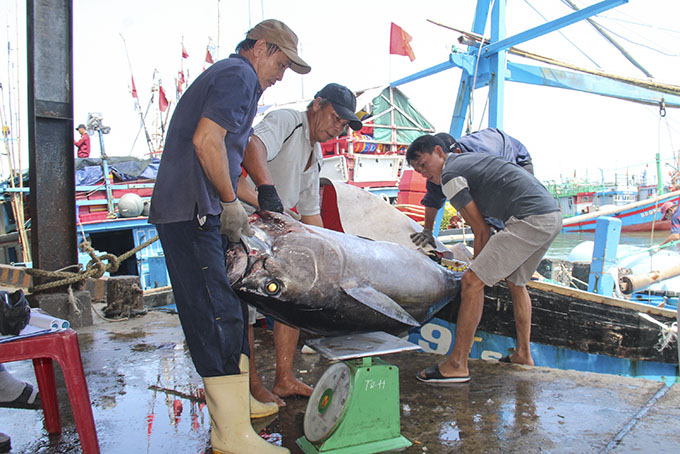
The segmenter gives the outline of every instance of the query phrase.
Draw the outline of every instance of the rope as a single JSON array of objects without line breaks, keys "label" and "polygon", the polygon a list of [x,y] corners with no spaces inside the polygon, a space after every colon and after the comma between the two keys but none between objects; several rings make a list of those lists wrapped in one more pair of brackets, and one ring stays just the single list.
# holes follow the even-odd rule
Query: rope
[{"label": "rope", "polygon": [[672,324],[668,325],[658,321],[652,317],[647,314],[639,312],[638,315],[651,323],[657,325],[660,329],[659,340],[655,348],[660,352],[669,346],[673,341],[678,339],[678,326],[677,322],[673,322]]},{"label": "rope", "polygon": [[69,285],[68,290],[68,300],[72,307],[74,312],[76,315],[80,315],[81,311],[77,304],[77,299],[76,299],[71,285]]},{"label": "rope", "polygon": [[92,305],[91,308],[93,312],[103,320],[105,321],[112,322],[120,322],[129,320],[129,317],[127,317],[119,319],[114,319],[108,318],[101,314],[99,310],[94,307],[96,306]]},{"label": "rope", "polygon": [[[49,271],[32,268],[26,269],[26,273],[32,276],[42,278],[59,279],[49,282],[33,286],[28,289],[30,293],[34,293],[61,286],[69,285],[86,280],[88,278],[96,279],[102,276],[106,272],[114,272],[118,270],[120,263],[124,261],[159,239],[157,235],[118,257],[112,254],[104,254],[98,257],[88,240],[84,240],[80,245],[80,249],[89,254],[92,259],[87,265],[85,270],[77,273],[73,273],[61,271]],[[79,313],[81,311],[74,305],[74,310]],[[107,264],[103,264],[103,260],[108,260]]]}]

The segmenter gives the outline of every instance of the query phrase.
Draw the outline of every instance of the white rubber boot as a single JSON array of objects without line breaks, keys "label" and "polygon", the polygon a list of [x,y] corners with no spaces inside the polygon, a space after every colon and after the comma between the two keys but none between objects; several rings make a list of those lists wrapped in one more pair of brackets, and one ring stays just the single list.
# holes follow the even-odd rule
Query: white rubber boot
[{"label": "white rubber boot", "polygon": [[269,443],[260,437],[253,429],[250,422],[249,395],[249,382],[248,373],[243,373],[236,375],[231,375],[203,378],[206,398],[212,426],[211,439],[212,449],[215,454],[242,454],[247,453],[270,454],[290,454],[289,450]]},{"label": "white rubber boot", "polygon": [[[271,402],[265,403],[258,400],[249,393],[250,403],[250,417],[253,419],[262,418],[276,414],[279,410],[277,403]],[[245,354],[241,354],[239,365],[239,368],[242,373],[249,373],[249,359]]]}]

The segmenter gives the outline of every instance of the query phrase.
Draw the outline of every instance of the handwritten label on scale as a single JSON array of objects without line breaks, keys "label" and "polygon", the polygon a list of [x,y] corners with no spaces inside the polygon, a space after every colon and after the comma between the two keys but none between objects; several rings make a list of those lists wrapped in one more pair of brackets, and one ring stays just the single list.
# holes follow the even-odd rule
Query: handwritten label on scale
[{"label": "handwritten label on scale", "polygon": [[365,389],[366,391],[373,390],[384,390],[386,386],[386,380],[382,379],[377,381],[375,380],[365,380]]}]

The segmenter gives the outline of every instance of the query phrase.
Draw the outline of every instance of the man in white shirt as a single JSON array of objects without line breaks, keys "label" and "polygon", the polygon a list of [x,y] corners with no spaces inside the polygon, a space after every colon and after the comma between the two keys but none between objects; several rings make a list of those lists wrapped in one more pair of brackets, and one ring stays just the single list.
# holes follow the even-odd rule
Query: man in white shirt
[{"label": "man in white shirt", "polygon": [[[288,109],[273,110],[255,127],[244,156],[244,165],[247,169],[250,159],[261,159],[265,154],[268,164],[261,173],[248,175],[251,185],[242,180],[238,186],[238,198],[261,210],[296,212],[302,223],[323,227],[320,211],[319,176],[322,163],[322,153],[320,144],[337,137],[349,126],[358,131],[363,125],[356,115],[356,98],[349,89],[339,84],[330,83],[317,93],[305,112]],[[255,370],[253,348],[252,316],[248,335],[251,341],[250,376],[251,395],[262,402],[275,402],[280,406],[286,405],[280,397],[296,395],[309,396],[313,389],[297,379],[292,369],[294,356],[299,336],[299,330],[279,322],[275,322],[274,335],[277,360],[275,382],[271,392],[265,388]]]}]

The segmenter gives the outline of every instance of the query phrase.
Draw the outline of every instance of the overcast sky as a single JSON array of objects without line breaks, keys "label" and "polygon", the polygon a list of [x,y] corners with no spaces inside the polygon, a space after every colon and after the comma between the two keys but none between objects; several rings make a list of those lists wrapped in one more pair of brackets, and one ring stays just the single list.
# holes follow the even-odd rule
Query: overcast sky
[{"label": "overcast sky", "polygon": [[[458,34],[427,22],[428,18],[463,30],[471,30],[475,1],[464,0],[393,0],[328,2],[316,0],[197,0],[189,1],[169,0],[74,0],[74,123],[86,122],[88,112],[101,112],[112,132],[105,137],[107,154],[143,156],[147,150],[142,135],[133,146],[140,124],[130,93],[130,72],[123,39],[127,44],[130,63],[142,105],[146,109],[155,69],[171,101],[175,101],[174,81],[182,63],[191,81],[201,72],[209,39],[219,46],[219,58],[227,57],[249,28],[264,18],[277,18],[288,24],[299,36],[302,56],[313,68],[305,77],[287,71],[283,81],[264,92],[262,104],[284,103],[310,97],[328,82],[343,83],[355,91],[385,84],[447,60],[452,45],[457,45]],[[658,152],[667,160],[680,148],[680,112],[671,108],[663,120],[656,108],[570,91],[507,83],[504,129],[524,143],[534,158],[537,176],[544,180],[574,175],[598,178],[601,171],[639,172],[646,162],[654,170],[654,155]],[[659,81],[680,84],[680,3],[676,0],[632,0],[627,4],[600,15],[596,20],[617,35],[618,39]],[[645,78],[584,22],[567,27],[562,34],[556,32],[517,47],[594,69],[584,52],[607,72]],[[400,87],[416,107],[440,131],[448,130],[461,71],[454,69]],[[507,0],[507,36],[512,35],[545,22],[563,16],[572,11],[559,0]],[[24,0],[4,0],[0,7],[1,36],[8,38],[13,56],[20,55],[19,70],[25,69]],[[413,37],[414,63],[406,57],[388,55],[390,22],[395,22]],[[474,129],[487,126],[482,114],[486,100],[486,89],[475,92]],[[5,50],[0,65],[0,78],[7,98],[8,68]],[[574,2],[584,8],[597,0],[578,0]],[[181,61],[182,40],[190,57]],[[93,145],[94,155],[98,156],[99,146]],[[20,10],[18,27],[15,11]]]}]

